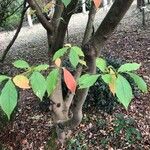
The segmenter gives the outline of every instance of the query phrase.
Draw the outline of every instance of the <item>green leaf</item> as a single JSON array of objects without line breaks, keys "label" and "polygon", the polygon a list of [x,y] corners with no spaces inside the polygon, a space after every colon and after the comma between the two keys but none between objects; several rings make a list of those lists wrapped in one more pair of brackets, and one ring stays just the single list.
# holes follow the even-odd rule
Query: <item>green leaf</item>
[{"label": "green leaf", "polygon": [[132,89],[129,83],[123,76],[119,75],[118,76],[116,82],[116,95],[121,103],[125,106],[126,110],[128,107],[128,106],[132,99],[133,98]]},{"label": "green leaf", "polygon": [[46,81],[44,77],[41,73],[37,72],[33,72],[33,73],[30,78],[31,86],[35,95],[40,98],[41,102],[46,91]]},{"label": "green leaf", "polygon": [[72,0],[62,0],[62,1],[64,4],[66,8],[67,6],[71,1]]},{"label": "green leaf", "polygon": [[147,92],[148,91],[147,86],[147,85],[143,79],[139,76],[133,73],[128,73],[133,79],[134,81],[137,85],[139,89],[143,92]]},{"label": "green leaf", "polygon": [[128,63],[121,65],[119,69],[118,68],[118,72],[125,72],[134,71],[140,68],[141,64],[135,63]]},{"label": "green leaf", "polygon": [[87,74],[83,75],[79,78],[78,83],[79,83],[79,87],[80,89],[85,88],[87,88],[93,85],[94,85],[94,84],[100,75],[92,75]]},{"label": "green leaf", "polygon": [[0,105],[2,109],[7,115],[8,119],[10,119],[10,116],[17,104],[17,98],[18,98],[17,94],[18,96],[15,86],[11,80],[8,80],[1,92],[0,101]]},{"label": "green leaf", "polygon": [[104,74],[106,75],[102,75],[102,78],[105,83],[110,84],[112,80],[112,76],[109,74]]},{"label": "green leaf", "polygon": [[106,61],[105,60],[101,58],[97,58],[96,61],[96,66],[103,72],[105,72],[105,70],[107,66]]},{"label": "green leaf", "polygon": [[27,69],[31,67],[29,65],[26,61],[22,60],[18,60],[14,62],[13,65],[17,68],[26,69],[27,67]]},{"label": "green leaf", "polygon": [[84,57],[84,54],[80,47],[74,46],[70,48],[73,49],[78,55],[79,56]]},{"label": "green leaf", "polygon": [[46,70],[50,67],[49,66],[48,64],[42,64],[40,65],[39,65],[33,69],[36,71],[41,71]]},{"label": "green leaf", "polygon": [[9,79],[9,77],[5,75],[0,75],[0,83],[5,80],[8,79]]},{"label": "green leaf", "polygon": [[62,48],[57,51],[56,52],[53,57],[53,61],[56,60],[56,59],[61,57],[67,52],[68,48],[69,47],[66,47]]},{"label": "green leaf", "polygon": [[77,53],[72,49],[71,48],[69,55],[69,59],[74,68],[76,68],[77,64],[78,66],[79,61],[79,57]]},{"label": "green leaf", "polygon": [[47,83],[47,88],[48,96],[53,92],[56,87],[59,75],[59,70],[57,69],[55,69],[51,71],[47,77],[46,81]]}]

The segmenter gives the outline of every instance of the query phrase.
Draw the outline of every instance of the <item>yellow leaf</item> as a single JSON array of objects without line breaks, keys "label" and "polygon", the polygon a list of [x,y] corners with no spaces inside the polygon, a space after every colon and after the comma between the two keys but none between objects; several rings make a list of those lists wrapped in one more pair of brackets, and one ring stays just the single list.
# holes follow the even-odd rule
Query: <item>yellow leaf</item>
[{"label": "yellow leaf", "polygon": [[54,4],[51,2],[47,3],[44,7],[44,12],[48,12],[53,6]]},{"label": "yellow leaf", "polygon": [[60,67],[61,63],[61,59],[59,58],[58,57],[55,61],[55,65],[58,67]]},{"label": "yellow leaf", "polygon": [[14,77],[13,80],[14,84],[20,88],[25,89],[29,89],[30,88],[29,84],[29,80],[26,76],[22,75],[18,75]]},{"label": "yellow leaf", "polygon": [[71,48],[71,44],[68,44],[68,43],[64,45],[64,47],[68,47]]},{"label": "yellow leaf", "polygon": [[110,68],[111,82],[109,84],[110,91],[113,93],[114,96],[116,92],[116,84],[115,86],[116,79],[116,75],[114,71]]}]

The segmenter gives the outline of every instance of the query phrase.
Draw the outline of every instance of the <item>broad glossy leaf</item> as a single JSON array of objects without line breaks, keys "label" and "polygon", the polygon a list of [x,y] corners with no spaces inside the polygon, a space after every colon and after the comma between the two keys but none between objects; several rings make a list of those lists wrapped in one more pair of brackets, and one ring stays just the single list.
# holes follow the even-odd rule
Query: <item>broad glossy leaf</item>
[{"label": "broad glossy leaf", "polygon": [[29,80],[26,76],[22,75],[16,75],[13,79],[14,84],[20,88],[25,89],[29,89],[30,88],[29,84]]},{"label": "broad glossy leaf", "polygon": [[102,0],[93,0],[94,3],[96,8],[98,9],[101,4]]},{"label": "broad glossy leaf", "polygon": [[5,75],[0,75],[0,83],[5,80],[9,79],[9,77]]},{"label": "broad glossy leaf", "polygon": [[61,59],[59,58],[58,57],[55,61],[55,65],[58,67],[60,67],[61,63]]},{"label": "broad glossy leaf", "polygon": [[63,68],[64,78],[65,83],[68,89],[73,93],[75,93],[76,89],[76,82],[73,76],[72,75],[67,69]]},{"label": "broad glossy leaf", "polygon": [[121,65],[119,69],[118,68],[118,72],[125,72],[134,71],[140,68],[141,64],[135,63],[128,63]]},{"label": "broad glossy leaf", "polygon": [[72,49],[71,48],[69,55],[69,59],[74,68],[76,68],[77,64],[78,66],[79,61],[79,57],[77,53]]},{"label": "broad glossy leaf", "polygon": [[46,70],[50,67],[49,66],[48,64],[41,64],[34,68],[35,71],[41,71]]},{"label": "broad glossy leaf", "polygon": [[69,47],[64,47],[62,48],[57,51],[56,52],[53,57],[53,61],[56,60],[56,59],[61,57],[67,52],[68,48]]},{"label": "broad glossy leaf", "polygon": [[80,89],[84,88],[88,88],[93,85],[94,85],[94,84],[97,80],[100,75],[94,75],[84,74],[86,75],[82,75],[79,79],[78,82],[79,80],[78,84],[79,82],[79,87]]},{"label": "broad glossy leaf", "polygon": [[72,49],[80,56],[84,57],[84,54],[80,47],[74,46],[70,48]]},{"label": "broad glossy leaf", "polygon": [[128,73],[133,79],[134,81],[137,85],[139,89],[143,92],[147,92],[148,91],[147,86],[147,85],[143,79],[139,76],[133,73]]},{"label": "broad glossy leaf", "polygon": [[102,78],[105,83],[110,84],[112,79],[111,75],[109,74],[104,74],[106,75],[102,75]]},{"label": "broad glossy leaf", "polygon": [[17,100],[18,96],[16,89],[12,81],[10,80],[8,80],[1,92],[0,101],[0,105],[2,109],[7,115],[8,119],[10,119],[10,116],[17,104]]},{"label": "broad glossy leaf", "polygon": [[130,103],[133,97],[132,90],[132,89],[129,83],[123,76],[119,75],[118,76],[116,82],[116,96],[118,97],[119,101],[120,102],[124,105],[127,110],[128,106]]},{"label": "broad glossy leaf", "polygon": [[29,64],[25,61],[23,60],[16,60],[13,64],[16,68],[25,69],[26,69],[30,68]]},{"label": "broad glossy leaf", "polygon": [[107,66],[106,61],[105,60],[101,58],[97,58],[96,61],[96,66],[103,72],[105,72],[105,70]]},{"label": "broad glossy leaf", "polygon": [[53,92],[56,87],[59,75],[59,70],[57,69],[55,69],[51,71],[47,77],[46,82],[47,84],[47,88],[48,96]]},{"label": "broad glossy leaf", "polygon": [[36,96],[40,98],[41,101],[46,91],[46,81],[44,77],[41,73],[37,72],[33,72],[33,73],[30,78],[31,86],[33,91]]},{"label": "broad glossy leaf", "polygon": [[66,8],[67,6],[71,1],[72,0],[62,0],[62,1],[64,4]]}]

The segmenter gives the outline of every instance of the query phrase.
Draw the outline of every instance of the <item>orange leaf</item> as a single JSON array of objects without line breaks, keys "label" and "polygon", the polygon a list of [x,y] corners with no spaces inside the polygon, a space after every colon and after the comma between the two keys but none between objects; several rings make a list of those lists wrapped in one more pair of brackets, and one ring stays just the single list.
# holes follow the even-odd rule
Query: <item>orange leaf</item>
[{"label": "orange leaf", "polygon": [[94,3],[96,8],[98,9],[102,2],[102,0],[93,0]]},{"label": "orange leaf", "polygon": [[61,59],[59,58],[58,57],[55,61],[55,65],[58,67],[60,67],[61,63]]},{"label": "orange leaf", "polygon": [[110,68],[111,82],[109,85],[110,90],[113,94],[114,96],[116,92],[116,85],[115,84],[116,80],[116,76],[114,71]]},{"label": "orange leaf", "polygon": [[76,87],[76,82],[73,76],[72,75],[67,69],[63,68],[64,78],[65,83],[68,89],[73,93],[75,93]]},{"label": "orange leaf", "polygon": [[29,80],[26,76],[22,75],[18,75],[14,77],[13,80],[13,81],[17,87],[18,86],[20,88],[25,89],[29,89],[30,88],[29,84]]}]

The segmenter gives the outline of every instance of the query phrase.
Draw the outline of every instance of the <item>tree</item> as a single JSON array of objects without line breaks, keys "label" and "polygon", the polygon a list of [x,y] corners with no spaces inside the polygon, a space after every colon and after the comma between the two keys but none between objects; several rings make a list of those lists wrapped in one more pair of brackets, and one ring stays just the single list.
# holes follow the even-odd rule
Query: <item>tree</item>
[{"label": "tree", "polygon": [[[70,19],[74,12],[77,6],[78,0],[73,0],[69,1],[65,0],[60,1],[56,1],[54,14],[50,23],[43,14],[41,8],[36,0],[25,0],[24,4],[27,2],[31,8],[35,11],[37,17],[47,32],[48,46],[49,44],[48,54],[50,59],[49,66],[56,66],[56,69],[52,70],[47,78],[47,83],[53,76],[53,81],[51,85],[49,95],[52,102],[53,119],[56,126],[56,131],[59,141],[63,143],[66,137],[66,133],[73,129],[79,125],[82,119],[82,107],[85,101],[89,88],[88,86],[76,89],[76,82],[75,80],[81,76],[81,82],[83,85],[82,77],[82,73],[86,71],[87,75],[83,78],[91,77],[90,75],[94,74],[91,80],[96,80],[99,76],[95,75],[96,73],[96,61],[100,54],[102,48],[107,40],[111,35],[129,8],[133,1],[134,0],[115,0],[115,1],[106,16],[102,22],[99,26],[95,33],[92,34],[93,30],[93,24],[96,11],[99,6],[101,1],[93,0],[91,8],[89,12],[89,16],[87,26],[84,35],[83,41],[81,46],[82,50],[77,47],[73,47],[78,55],[84,58],[87,66],[85,70],[84,66],[76,63],[76,54],[72,53],[73,59],[71,59],[72,63],[76,68],[75,72],[73,77],[69,71],[64,68],[59,69],[62,60],[59,57],[66,53],[68,49],[72,49],[72,46],[68,45],[64,47],[64,43],[65,37]],[[39,90],[43,91],[45,81],[38,72],[33,72],[31,79],[31,83],[35,88],[32,89],[40,99],[42,99],[44,92],[40,93]],[[21,83],[21,87],[28,88],[28,79],[23,76],[17,76],[13,78],[14,83],[18,84],[18,80],[24,81]],[[120,72],[126,71],[135,70],[139,68],[138,64],[128,64],[120,68]],[[27,63],[22,61],[18,61],[13,64],[19,68],[28,68],[31,72],[31,69]],[[64,76],[64,79],[69,90],[65,97],[63,97],[62,88],[62,76]],[[47,69],[48,65],[43,65],[33,69],[35,71],[43,70]],[[37,89],[34,85],[38,82],[34,80],[39,78],[42,80],[37,80],[41,83],[40,87],[37,85],[39,89]],[[14,88],[11,82],[8,82],[5,88],[9,88],[9,84],[13,89]],[[140,78],[132,74],[129,75],[134,76],[136,82]],[[119,81],[124,81],[124,78],[118,75]],[[104,65],[106,64],[102,59],[97,60]],[[110,73],[114,76],[114,71],[110,68]],[[4,76],[0,78],[0,80],[9,78]],[[111,90],[114,94],[114,89],[110,87]],[[72,115],[69,118],[69,113],[71,111]],[[130,88],[127,82],[125,81],[126,85]],[[55,77],[58,76],[57,83]],[[52,87],[53,83],[57,87]],[[5,93],[1,96],[6,97]],[[16,92],[14,92],[15,97],[16,99]],[[83,65],[85,62],[82,61]],[[101,66],[100,64],[100,69],[102,69]],[[129,105],[127,103],[126,107]],[[25,73],[29,73],[28,71]],[[130,96],[132,97],[132,93]],[[143,86],[143,79],[142,84]],[[20,81],[19,84],[20,87]]]}]

